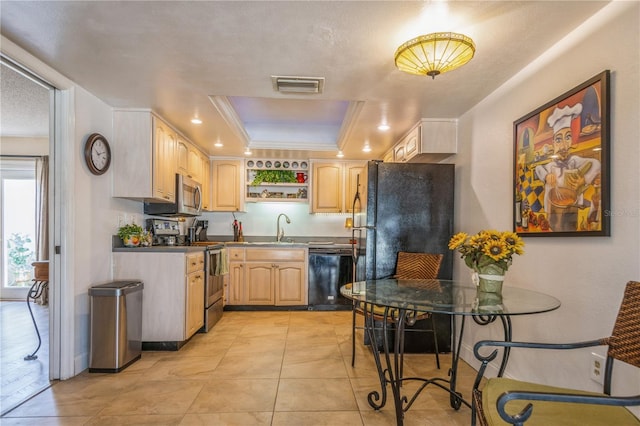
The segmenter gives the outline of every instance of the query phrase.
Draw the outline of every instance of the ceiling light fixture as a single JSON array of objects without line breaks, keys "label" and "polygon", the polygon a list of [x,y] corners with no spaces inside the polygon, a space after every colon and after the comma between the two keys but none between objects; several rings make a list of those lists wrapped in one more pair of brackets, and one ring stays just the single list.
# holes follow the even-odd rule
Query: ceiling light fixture
[{"label": "ceiling light fixture", "polygon": [[191,118],[191,123],[196,124],[202,124],[202,120],[198,118],[193,118],[192,120]]},{"label": "ceiling light fixture", "polygon": [[390,127],[389,125],[385,123],[386,124],[381,124],[378,126],[378,130],[382,131],[386,131],[390,129]]},{"label": "ceiling light fixture", "polygon": [[439,32],[419,36],[404,43],[395,51],[395,64],[399,70],[416,75],[427,75],[433,78],[439,74],[453,70],[467,63],[473,58],[475,51],[475,45],[472,39],[462,34],[447,32]]},{"label": "ceiling light fixture", "polygon": [[336,156],[336,157],[341,158],[345,157],[344,156],[343,152],[342,151],[338,151],[337,155]]},{"label": "ceiling light fixture", "polygon": [[224,143],[219,142],[221,141],[216,141],[218,142],[214,143],[214,146],[218,148],[225,146],[222,144]]},{"label": "ceiling light fixture", "polygon": [[367,153],[370,152],[371,152],[371,148],[369,144],[367,143],[366,143],[363,148],[362,151]]},{"label": "ceiling light fixture", "polygon": [[246,148],[245,149],[244,154],[249,156],[252,155],[252,152],[250,148],[248,147]]}]

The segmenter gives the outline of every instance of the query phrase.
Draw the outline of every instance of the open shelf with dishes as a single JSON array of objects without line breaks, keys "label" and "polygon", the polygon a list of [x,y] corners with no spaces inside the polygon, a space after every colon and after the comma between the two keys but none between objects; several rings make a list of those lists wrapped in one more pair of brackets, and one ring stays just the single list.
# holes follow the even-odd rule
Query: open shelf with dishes
[{"label": "open shelf with dishes", "polygon": [[247,160],[245,169],[246,173],[246,185],[245,202],[308,202],[308,176],[309,162],[302,160],[288,160],[267,159],[263,160]]}]

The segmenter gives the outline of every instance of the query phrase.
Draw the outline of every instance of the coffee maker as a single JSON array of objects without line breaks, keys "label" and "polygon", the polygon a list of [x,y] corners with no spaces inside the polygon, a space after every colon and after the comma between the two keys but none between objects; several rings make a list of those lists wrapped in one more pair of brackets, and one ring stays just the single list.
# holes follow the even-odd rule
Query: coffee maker
[{"label": "coffee maker", "polygon": [[153,245],[172,246],[177,245],[179,242],[180,229],[178,221],[167,219],[146,219],[146,227],[153,235]]}]

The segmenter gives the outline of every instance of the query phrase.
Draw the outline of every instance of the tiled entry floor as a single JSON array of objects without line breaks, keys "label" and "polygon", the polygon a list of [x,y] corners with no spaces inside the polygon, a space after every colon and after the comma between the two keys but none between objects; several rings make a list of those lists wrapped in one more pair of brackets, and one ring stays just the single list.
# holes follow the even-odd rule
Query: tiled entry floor
[{"label": "tiled entry floor", "polygon": [[[227,312],[211,332],[194,336],[190,342],[177,352],[143,352],[142,358],[118,374],[99,374],[85,372],[72,379],[60,382],[5,415],[0,421],[1,425],[129,425],[136,424],[177,425],[394,425],[395,421],[392,400],[378,413],[367,404],[367,393],[379,387],[372,353],[363,344],[357,344],[356,368],[351,368],[351,312],[319,312],[293,311],[288,312]],[[450,408],[448,393],[428,386],[405,416],[405,425],[470,425],[470,410],[463,406],[458,412]],[[450,364],[450,355],[441,355],[441,370],[436,370],[434,355],[407,354],[405,358],[405,376],[445,376]],[[476,371],[461,361],[458,388],[468,400]]]}]

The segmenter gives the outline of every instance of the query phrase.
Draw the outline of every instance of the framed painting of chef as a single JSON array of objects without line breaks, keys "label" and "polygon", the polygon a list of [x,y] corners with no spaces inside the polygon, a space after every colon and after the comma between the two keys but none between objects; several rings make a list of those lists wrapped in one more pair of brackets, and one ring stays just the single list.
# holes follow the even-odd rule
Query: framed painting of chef
[{"label": "framed painting of chef", "polygon": [[609,191],[609,82],[610,72],[606,70],[514,122],[514,231],[522,236],[610,236]]}]

